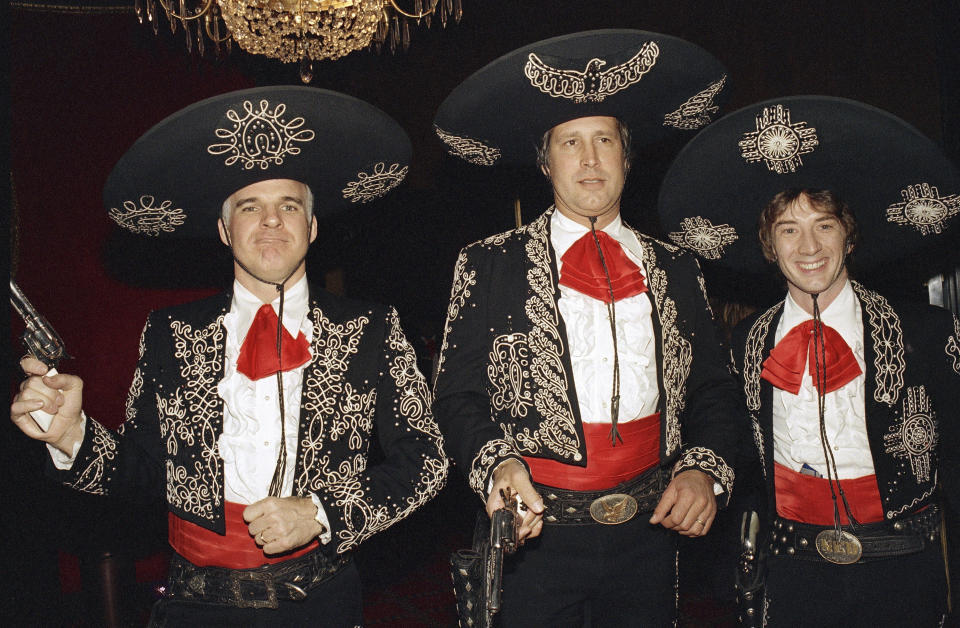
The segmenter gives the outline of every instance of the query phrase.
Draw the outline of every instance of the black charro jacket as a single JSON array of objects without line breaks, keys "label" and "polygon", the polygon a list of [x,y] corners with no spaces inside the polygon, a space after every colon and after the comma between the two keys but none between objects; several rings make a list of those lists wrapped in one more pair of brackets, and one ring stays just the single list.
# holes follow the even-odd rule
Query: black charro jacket
[{"label": "black charro jacket", "polygon": [[[366,539],[403,518],[437,494],[444,484],[448,467],[441,436],[431,410],[430,390],[417,368],[414,350],[402,333],[395,310],[343,299],[310,285],[309,315],[314,327],[310,361],[303,374],[293,494],[299,496],[318,495],[331,524],[332,542],[321,547],[328,553],[349,551]],[[232,295],[228,292],[203,300],[150,313],[141,337],[139,360],[127,401],[125,423],[115,432],[88,418],[85,437],[71,470],[56,472],[65,483],[83,492],[138,497],[145,495],[165,496],[171,513],[215,532],[224,533],[224,473],[218,443],[223,427],[223,402],[216,391],[225,371],[225,329],[222,321],[229,309]],[[382,462],[369,467],[371,438],[374,433],[383,453]]]},{"label": "black charro jacket", "polygon": [[[955,316],[940,308],[924,304],[899,303],[895,306],[879,294],[851,281],[862,312],[864,335],[866,429],[885,518],[894,523],[940,500],[938,484],[955,511],[960,502],[960,423],[957,416],[960,405],[960,324]],[[776,332],[783,310],[782,301],[767,310],[753,314],[738,325],[733,336],[734,357],[751,419],[755,455],[759,459],[764,481],[766,521],[776,515],[772,415],[773,385],[760,377],[763,362],[774,347]],[[955,540],[960,530],[950,529],[946,538]],[[956,528],[956,522],[948,519],[948,526]]]},{"label": "black charro jacket", "polygon": [[[438,375],[435,384],[435,412],[452,456],[464,471],[473,490],[484,498],[493,468],[508,458],[542,457],[585,467],[586,453],[564,322],[556,305],[559,297],[557,266],[549,235],[551,209],[528,225],[464,247],[456,263]],[[746,420],[735,384],[716,338],[698,264],[688,253],[635,231],[642,247],[651,304],[656,347],[661,424],[660,453],[662,465],[675,464],[674,470],[698,469],[711,475],[725,491],[720,501],[725,504],[733,483],[732,456],[736,447],[738,423]]]}]

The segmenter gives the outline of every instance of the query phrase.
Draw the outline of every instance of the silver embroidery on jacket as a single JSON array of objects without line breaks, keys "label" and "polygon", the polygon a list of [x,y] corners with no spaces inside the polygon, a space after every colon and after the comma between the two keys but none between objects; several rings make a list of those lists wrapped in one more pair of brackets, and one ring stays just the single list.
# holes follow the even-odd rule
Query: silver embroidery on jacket
[{"label": "silver embroidery on jacket", "polygon": [[686,470],[697,469],[717,479],[728,497],[731,495],[735,476],[734,471],[721,457],[716,455],[712,450],[702,447],[692,447],[681,455],[674,467],[674,475]]},{"label": "silver embroidery on jacket", "polygon": [[898,423],[891,425],[884,437],[885,452],[896,458],[909,460],[910,469],[917,483],[929,482],[931,475],[931,453],[938,443],[937,421],[924,385],[908,387],[902,405],[902,412]]},{"label": "silver embroidery on jacket", "polygon": [[511,333],[498,336],[494,340],[487,367],[487,375],[493,388],[493,393],[490,397],[492,407],[498,411],[506,411],[515,419],[526,417],[528,411],[533,404],[533,399],[530,389],[529,378],[531,359],[526,333]]},{"label": "silver embroidery on jacket", "polygon": [[945,352],[951,361],[953,371],[960,376],[960,319],[955,315],[952,316],[953,324],[953,334],[949,336],[945,348]]},{"label": "silver embroidery on jacket", "polygon": [[608,62],[599,58],[594,58],[588,61],[583,71],[568,69],[555,68],[545,63],[534,53],[530,53],[524,68],[524,75],[529,79],[530,84],[549,96],[567,98],[576,103],[593,102],[601,102],[606,98],[638,82],[655,65],[660,49],[654,41],[645,43],[632,58],[625,62],[603,70]]},{"label": "silver embroidery on jacket", "polygon": [[760,395],[760,376],[762,369],[762,362],[765,343],[772,322],[783,306],[782,301],[767,310],[755,321],[748,333],[746,341],[743,370],[744,390],[747,408],[752,413],[758,412],[761,404]]},{"label": "silver embroidery on jacket", "polygon": [[92,419],[87,418],[88,426],[85,438],[91,439],[93,455],[93,459],[89,461],[84,469],[75,475],[74,480],[65,484],[73,489],[92,494],[103,495],[107,494],[107,487],[103,484],[110,472],[106,467],[116,459],[118,442],[115,435],[104,426]]},{"label": "silver embroidery on jacket", "polygon": [[892,406],[897,403],[904,381],[905,363],[902,331],[899,317],[884,297],[875,292],[865,289],[857,282],[851,280],[851,285],[864,307],[875,352],[874,364],[876,389],[873,396],[876,401]]}]

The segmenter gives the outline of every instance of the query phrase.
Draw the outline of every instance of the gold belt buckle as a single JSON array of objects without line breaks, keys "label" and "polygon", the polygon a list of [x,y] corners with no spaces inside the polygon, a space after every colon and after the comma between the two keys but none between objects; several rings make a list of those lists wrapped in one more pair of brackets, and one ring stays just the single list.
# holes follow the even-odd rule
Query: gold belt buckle
[{"label": "gold belt buckle", "polygon": [[824,559],[832,563],[841,565],[856,563],[862,556],[862,545],[858,538],[845,530],[841,530],[838,535],[836,529],[830,529],[819,532],[815,540],[815,545],[818,552]]},{"label": "gold belt buckle", "polygon": [[590,506],[590,515],[597,523],[612,525],[623,523],[633,518],[639,509],[636,499],[629,495],[621,493],[613,493],[595,499]]}]

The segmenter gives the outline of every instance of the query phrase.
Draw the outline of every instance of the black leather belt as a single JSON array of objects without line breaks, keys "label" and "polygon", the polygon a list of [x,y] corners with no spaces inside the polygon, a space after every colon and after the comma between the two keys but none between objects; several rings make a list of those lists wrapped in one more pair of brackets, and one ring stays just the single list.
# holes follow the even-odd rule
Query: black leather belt
[{"label": "black leather belt", "polygon": [[278,600],[304,600],[309,592],[334,575],[352,559],[348,556],[341,556],[331,559],[317,549],[307,554],[282,562],[251,569],[232,569],[220,567],[198,567],[175,552],[172,557],[169,574],[168,597],[224,604],[240,608],[278,608]]},{"label": "black leather belt", "polygon": [[[855,529],[847,525],[842,528],[856,536],[862,546],[862,556],[857,562],[861,563],[917,553],[939,540],[941,515],[939,508],[934,504],[921,511],[901,520],[858,525]],[[816,526],[777,517],[772,526],[769,547],[772,556],[785,556],[804,560],[825,561],[815,548],[814,540],[821,531],[834,529],[832,526]]]},{"label": "black leather belt", "polygon": [[[543,521],[549,525],[587,525],[601,523],[591,512],[591,506],[594,506],[594,513],[601,503],[603,507],[614,508],[618,507],[618,495],[628,496],[634,500],[636,505],[635,513],[651,512],[659,501],[665,487],[669,472],[656,467],[632,479],[611,488],[597,491],[572,491],[535,483],[534,486],[543,498],[545,506]],[[620,521],[613,520],[608,523],[618,523],[631,519],[632,515]]]}]

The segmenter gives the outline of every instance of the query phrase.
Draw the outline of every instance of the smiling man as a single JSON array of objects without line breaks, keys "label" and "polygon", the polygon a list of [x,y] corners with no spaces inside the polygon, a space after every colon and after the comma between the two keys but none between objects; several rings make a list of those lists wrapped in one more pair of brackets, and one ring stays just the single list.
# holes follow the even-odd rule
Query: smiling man
[{"label": "smiling man", "polygon": [[[676,619],[676,534],[696,537],[708,534],[719,505],[726,504],[734,477],[729,455],[735,446],[739,407],[736,390],[716,340],[698,266],[692,257],[629,227],[621,218],[621,198],[631,163],[631,131],[639,144],[707,123],[724,80],[723,68],[708,53],[683,40],[641,31],[594,31],[542,41],[504,56],[469,78],[448,97],[436,116],[437,133],[455,155],[479,164],[532,164],[534,157],[553,188],[554,205],[528,225],[467,246],[457,260],[437,381],[435,411],[453,456],[490,514],[503,505],[501,490],[516,492],[527,507],[519,534],[527,543],[503,568],[503,626],[667,626]],[[510,120],[488,113],[503,111],[509,102]]]},{"label": "smiling man", "polygon": [[[130,231],[147,235],[213,237],[215,223],[235,262],[232,288],[212,298],[150,313],[140,343],[140,355],[121,428],[112,432],[83,412],[82,379],[72,375],[43,376],[47,367],[31,357],[21,363],[28,375],[11,407],[11,419],[29,436],[48,443],[57,478],[75,489],[136,502],[166,499],[172,559],[166,596],[155,605],[151,625],[361,626],[360,578],[351,557],[357,545],[413,512],[442,489],[448,469],[441,436],[433,417],[429,391],[393,309],[337,297],[307,282],[305,257],[318,231],[316,196],[326,214],[378,198],[402,181],[410,155],[408,137],[394,121],[369,104],[335,92],[301,87],[270,87],[223,94],[186,108],[156,125],[119,160],[103,192],[111,218]],[[40,430],[28,413],[42,410],[54,416],[47,431]]]},{"label": "smiling man", "polygon": [[[785,298],[740,322],[733,334],[732,347],[754,435],[748,458],[755,459],[761,496],[760,526],[737,572],[764,576],[740,581],[743,625],[851,627],[948,625],[944,541],[955,544],[960,532],[955,515],[960,499],[960,427],[955,414],[960,402],[960,323],[948,311],[922,303],[895,300],[850,278],[851,258],[885,291],[890,288],[887,269],[956,239],[960,174],[938,147],[902,120],[862,103],[822,96],[794,96],[751,105],[716,122],[684,148],[664,179],[660,201],[661,220],[676,241],[736,271],[755,273],[766,258],[786,284]],[[777,146],[765,142],[764,137],[787,138]],[[958,591],[955,569],[951,589]]]}]

